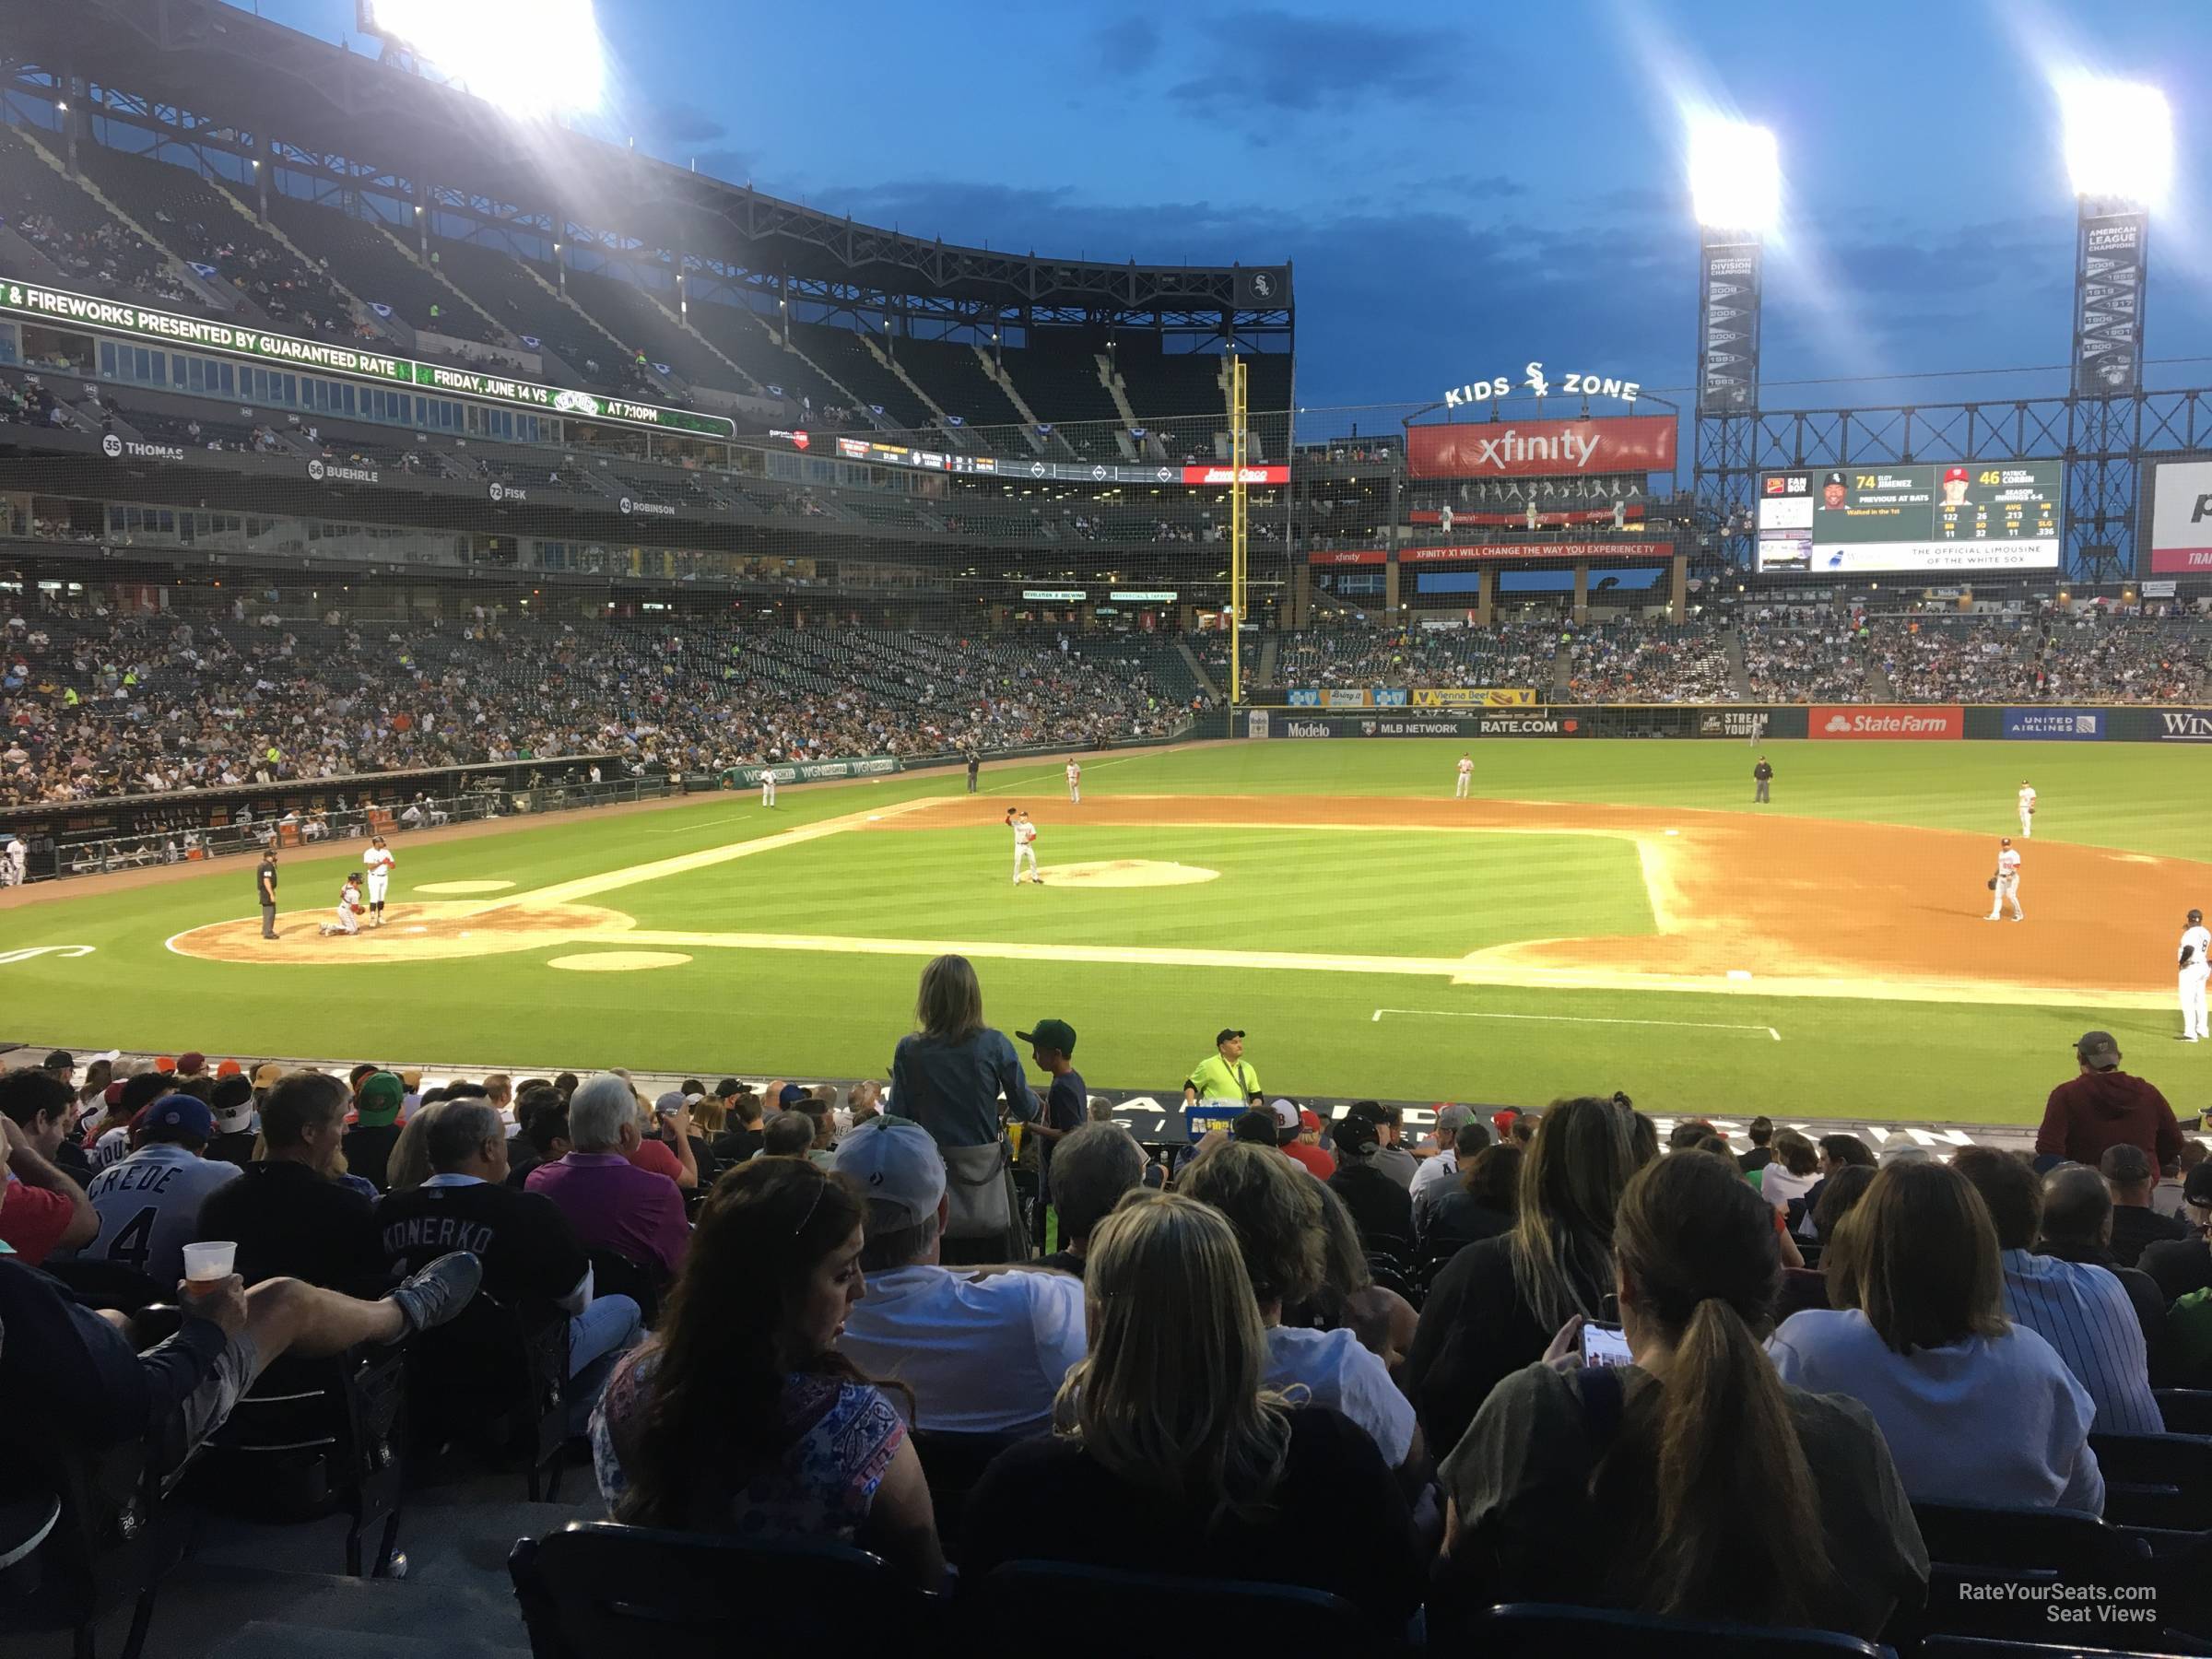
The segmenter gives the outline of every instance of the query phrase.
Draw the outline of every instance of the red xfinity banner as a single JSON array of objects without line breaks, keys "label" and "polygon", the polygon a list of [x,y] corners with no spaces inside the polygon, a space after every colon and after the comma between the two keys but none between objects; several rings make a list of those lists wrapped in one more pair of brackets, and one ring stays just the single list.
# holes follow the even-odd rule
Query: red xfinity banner
[{"label": "red xfinity banner", "polygon": [[[1235,468],[1225,465],[1184,465],[1182,469],[1182,482],[1189,486],[1210,485],[1230,485],[1235,481]],[[1280,485],[1289,483],[1289,468],[1286,465],[1248,465],[1242,469],[1242,480],[1247,485]]]},{"label": "red xfinity banner", "polygon": [[1815,705],[1808,712],[1808,735],[1815,740],[1943,740],[1963,738],[1963,710],[1957,706],[1877,705]]},{"label": "red xfinity banner", "polygon": [[[1502,561],[1609,558],[1660,559],[1671,557],[1676,550],[1673,541],[1620,538],[1617,540],[1538,543],[1477,544],[1402,547],[1397,554],[1401,564],[1438,563],[1460,561]],[[1377,548],[1310,551],[1309,563],[1312,566],[1378,565],[1387,562],[1387,553]]]},{"label": "red xfinity banner", "polygon": [[1677,421],[1673,416],[1633,416],[1601,418],[1417,425],[1406,427],[1409,476],[1418,478],[1583,476],[1672,471],[1677,464]]}]

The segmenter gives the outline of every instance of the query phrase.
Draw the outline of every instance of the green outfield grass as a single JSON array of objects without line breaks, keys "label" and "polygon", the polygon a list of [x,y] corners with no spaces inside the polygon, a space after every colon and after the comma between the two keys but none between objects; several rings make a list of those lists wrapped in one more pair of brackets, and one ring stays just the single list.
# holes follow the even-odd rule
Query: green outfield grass
[{"label": "green outfield grass", "polygon": [[[1271,1091],[1539,1102],[1562,1093],[1623,1088],[1650,1109],[1999,1122],[2033,1118],[2083,1028],[2107,1027],[2180,1109],[2212,1103],[2212,1053],[2172,1043],[2170,1012],[1456,987],[1436,974],[1168,968],[1052,960],[1050,946],[1163,947],[1437,958],[1531,937],[1648,932],[1652,922],[1632,848],[1598,836],[1399,837],[1378,831],[1090,829],[1067,808],[1055,763],[987,771],[985,793],[1037,815],[1044,865],[1137,857],[1211,867],[1219,879],[1176,888],[1011,888],[1005,833],[993,828],[840,834],[641,884],[594,900],[654,930],[988,941],[1045,948],[1041,959],[982,964],[989,1018],[1007,1031],[1055,1014],[1082,1032],[1077,1064],[1097,1086],[1171,1089],[1227,1023],[1251,1030],[1249,1055]],[[681,968],[597,976],[553,971],[547,959],[597,945],[425,963],[268,967],[188,959],[164,947],[182,929],[253,914],[251,865],[234,863],[185,880],[0,912],[0,954],[40,946],[92,946],[93,955],[0,960],[6,1035],[36,1042],[524,1065],[880,1076],[910,1018],[918,958],[703,947]],[[2212,751],[2154,745],[1775,744],[1775,813],[2006,833],[2023,774],[2041,792],[2037,837],[2195,859],[2212,857]],[[951,772],[785,792],[776,812],[732,794],[659,812],[576,819],[436,846],[400,841],[395,903],[425,883],[498,878],[532,889],[964,787]],[[1446,795],[1461,747],[1453,742],[1273,741],[1093,762],[1085,794]],[[1477,794],[1514,799],[1640,803],[1749,812],[1751,749],[1724,742],[1497,741],[1476,747]],[[349,860],[346,851],[284,860],[286,909],[325,909]]]}]

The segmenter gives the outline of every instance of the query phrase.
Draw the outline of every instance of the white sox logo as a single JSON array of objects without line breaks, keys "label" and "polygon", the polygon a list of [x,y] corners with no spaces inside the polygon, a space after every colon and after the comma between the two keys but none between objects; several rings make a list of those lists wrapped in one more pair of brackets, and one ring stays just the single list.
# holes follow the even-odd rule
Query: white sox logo
[{"label": "white sox logo", "polygon": [[92,955],[96,948],[85,945],[24,947],[0,952],[0,966],[29,960],[43,955],[53,954],[65,959],[79,959]]},{"label": "white sox logo", "polygon": [[1541,361],[1532,360],[1524,365],[1525,377],[1524,382],[1537,397],[1541,397],[1548,394],[1548,383],[1543,372]]}]

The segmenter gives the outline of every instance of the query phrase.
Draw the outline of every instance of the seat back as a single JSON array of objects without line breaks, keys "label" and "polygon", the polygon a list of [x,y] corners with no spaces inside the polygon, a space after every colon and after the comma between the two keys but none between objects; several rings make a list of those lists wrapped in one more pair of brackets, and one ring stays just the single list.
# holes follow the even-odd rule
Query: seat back
[{"label": "seat back", "polygon": [[659,1269],[641,1265],[606,1246],[588,1249],[587,1257],[593,1271],[594,1295],[622,1294],[629,1297],[638,1303],[644,1324],[649,1328],[656,1323],[661,1301],[668,1281]]},{"label": "seat back", "polygon": [[2066,1586],[2149,1583],[2156,1577],[2147,1546],[2082,1512],[1917,1503],[1912,1506],[1932,1566],[1924,1608],[1885,1633],[1909,1647],[1907,1623],[1916,1631],[2030,1641],[2051,1633],[2048,1594]]},{"label": "seat back", "polygon": [[2171,1388],[2155,1390],[2154,1394],[2160,1409],[2166,1432],[2171,1434],[2212,1435],[2212,1390]]},{"label": "seat back", "polygon": [[133,1314],[174,1294],[174,1287],[161,1288],[148,1275],[122,1263],[90,1257],[45,1263],[41,1269],[63,1284],[81,1307],[104,1308]]},{"label": "seat back", "polygon": [[922,1465],[932,1498],[937,1529],[949,1559],[956,1559],[968,1500],[988,1465],[1002,1452],[1029,1436],[1007,1433],[964,1433],[916,1430],[910,1437]]},{"label": "seat back", "polygon": [[2106,1484],[2105,1521],[2115,1525],[2189,1530],[2212,1524],[2212,1438],[2171,1432],[2158,1434],[2090,1434],[2089,1444],[2096,1455]]},{"label": "seat back", "polygon": [[1552,1659],[1571,1653],[1606,1654],[1608,1659],[1877,1659],[1885,1650],[1847,1633],[1671,1618],[1616,1609],[1517,1603],[1495,1606],[1473,1620],[1469,1650],[1491,1659]]},{"label": "seat back", "polygon": [[602,1523],[573,1523],[540,1539],[517,1542],[508,1562],[536,1659],[629,1659],[646,1652],[655,1659],[717,1659],[733,1653],[931,1652],[938,1616],[935,1599],[914,1589],[880,1558],[845,1545],[805,1539],[723,1537]]},{"label": "seat back", "polygon": [[105,1448],[81,1448],[41,1429],[0,1424],[0,1466],[8,1494],[20,1496],[38,1512],[11,1542],[14,1559],[0,1584],[0,1631],[86,1629],[110,1608],[138,1599],[150,1610],[150,1594],[184,1554],[183,1533],[167,1506],[160,1471],[183,1454],[177,1444],[131,1440]]},{"label": "seat back", "polygon": [[230,1511],[269,1519],[310,1520],[359,1501],[389,1475],[394,1500],[404,1465],[401,1433],[406,1399],[406,1355],[398,1347],[376,1347],[313,1359],[281,1359],[266,1369],[214,1436],[194,1470],[193,1495]]},{"label": "seat back", "polygon": [[1238,1653],[1295,1654],[1307,1659],[1379,1652],[1382,1635],[1360,1610],[1341,1597],[1301,1586],[1125,1571],[1081,1564],[1023,1560],[1004,1563],[961,1593],[973,1606],[975,1619],[962,1622],[958,1634],[981,1653],[1015,1653],[1047,1649],[1057,1659],[1121,1659],[1140,1651],[1152,1659],[1185,1654],[1213,1659]]}]

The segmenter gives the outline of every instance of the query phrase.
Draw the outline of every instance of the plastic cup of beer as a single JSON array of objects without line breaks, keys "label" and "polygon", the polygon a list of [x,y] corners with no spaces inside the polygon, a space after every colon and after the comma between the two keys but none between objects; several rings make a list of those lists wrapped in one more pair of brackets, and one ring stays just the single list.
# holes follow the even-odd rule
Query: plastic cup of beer
[{"label": "plastic cup of beer", "polygon": [[209,1294],[232,1275],[237,1246],[235,1241],[204,1241],[183,1245],[182,1252],[187,1294],[195,1298]]}]

